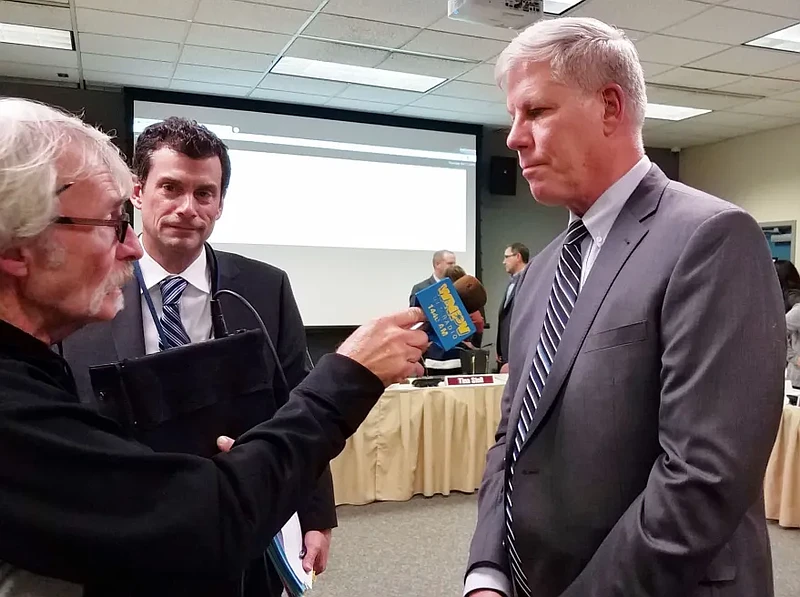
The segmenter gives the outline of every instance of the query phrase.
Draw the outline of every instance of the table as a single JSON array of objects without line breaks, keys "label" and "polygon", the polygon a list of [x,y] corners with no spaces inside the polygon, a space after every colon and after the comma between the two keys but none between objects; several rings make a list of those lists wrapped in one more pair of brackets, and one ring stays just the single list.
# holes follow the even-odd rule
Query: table
[{"label": "table", "polygon": [[768,519],[775,520],[783,527],[800,527],[800,406],[792,406],[787,403],[784,407],[776,441],[767,468],[764,487],[766,514]]},{"label": "table", "polygon": [[489,385],[458,387],[414,388],[410,386],[395,386],[385,392],[354,435],[347,442],[343,451],[331,464],[336,504],[361,505],[377,501],[405,501],[417,494],[428,496],[438,494],[449,495],[450,491],[473,492],[479,488],[485,464],[486,451],[494,444],[494,437],[499,421],[503,382]]}]

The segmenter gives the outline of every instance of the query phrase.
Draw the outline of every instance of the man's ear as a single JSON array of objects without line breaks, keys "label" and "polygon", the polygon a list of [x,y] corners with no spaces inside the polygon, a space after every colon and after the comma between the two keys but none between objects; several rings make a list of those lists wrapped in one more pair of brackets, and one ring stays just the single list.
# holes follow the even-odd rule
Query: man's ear
[{"label": "man's ear", "polygon": [[621,126],[626,114],[626,97],[620,86],[616,84],[609,84],[602,90],[603,108],[603,117],[604,127],[607,133],[615,132]]},{"label": "man's ear", "polygon": [[141,181],[138,177],[134,175],[133,178],[134,185],[132,194],[130,200],[136,209],[142,210],[142,194],[144,189],[145,181]]},{"label": "man's ear", "polygon": [[5,251],[0,252],[0,273],[13,277],[21,278],[27,276],[29,271],[30,251],[25,248],[18,247],[6,249]]}]

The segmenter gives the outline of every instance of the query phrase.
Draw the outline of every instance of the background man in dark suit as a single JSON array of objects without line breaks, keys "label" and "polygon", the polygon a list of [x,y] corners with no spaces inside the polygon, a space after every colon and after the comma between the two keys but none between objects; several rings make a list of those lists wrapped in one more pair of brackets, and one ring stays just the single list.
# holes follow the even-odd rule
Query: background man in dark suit
[{"label": "background man in dark suit", "polygon": [[433,270],[433,274],[428,278],[416,284],[412,288],[409,300],[409,306],[414,306],[414,295],[421,290],[430,286],[444,278],[446,270],[450,267],[456,265],[456,257],[451,251],[445,250],[439,250],[434,253],[432,258]]},{"label": "background man in dark suit", "polygon": [[[226,146],[206,128],[181,118],[171,118],[144,130],[137,141],[134,166],[138,179],[131,201],[142,213],[144,254],[140,262],[144,282],[158,310],[165,330],[181,338],[182,343],[203,341],[211,337],[210,295],[212,282],[211,256],[204,245],[222,212],[224,196],[232,173]],[[277,350],[289,387],[285,388],[274,370],[275,411],[285,402],[290,391],[302,381],[309,371],[304,328],[286,273],[274,267],[233,254],[217,251],[219,286],[243,295],[258,311]],[[157,352],[160,348],[156,327],[137,282],[133,280],[124,287],[127,308],[112,321],[87,327],[64,343],[64,355],[72,365],[81,395],[86,402],[93,399],[88,370],[90,366]],[[330,470],[326,469],[309,501],[299,509],[306,550],[304,566],[321,574],[326,568],[332,529],[337,523]],[[246,595],[280,594],[281,586],[272,569],[267,576],[260,557],[247,573]],[[222,301],[228,329],[255,329],[259,324],[242,304],[226,297]],[[180,289],[176,302],[180,321],[168,321],[162,298],[176,294],[165,285],[176,279]]]},{"label": "background man in dark suit", "polygon": [[465,593],[484,596],[511,595],[546,597],[771,597],[774,590],[761,484],[781,416],[785,337],[782,303],[768,248],[758,223],[736,206],[670,180],[645,157],[641,135],[646,105],[644,77],[633,43],[620,31],[593,19],[565,18],[538,22],[517,37],[498,59],[497,72],[513,122],[508,138],[537,202],[569,209],[569,228],[531,261],[518,285],[511,324],[510,369],[495,446],[490,449],[479,499],[479,516],[471,547]]},{"label": "background man in dark suit", "polygon": [[529,260],[530,254],[529,249],[523,244],[518,242],[510,245],[504,249],[503,265],[510,278],[501,302],[498,315],[498,328],[495,343],[498,368],[503,373],[507,372],[508,352],[509,331],[514,298],[517,285],[521,274]]}]

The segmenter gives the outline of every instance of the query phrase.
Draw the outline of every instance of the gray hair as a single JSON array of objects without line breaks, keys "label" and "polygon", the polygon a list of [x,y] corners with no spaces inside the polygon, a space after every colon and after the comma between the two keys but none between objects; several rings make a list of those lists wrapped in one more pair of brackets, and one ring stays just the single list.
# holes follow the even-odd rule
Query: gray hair
[{"label": "gray hair", "polygon": [[130,171],[108,135],[86,124],[79,118],[37,102],[14,98],[0,98],[0,252],[41,235],[58,214],[57,185],[76,181],[98,172],[109,172],[116,181],[121,196],[128,197],[132,191],[133,183]]},{"label": "gray hair", "polygon": [[432,262],[434,266],[438,263],[444,260],[445,256],[448,254],[453,254],[452,251],[446,250],[437,250],[433,255]]},{"label": "gray hair", "polygon": [[644,75],[635,46],[623,31],[592,18],[564,17],[539,21],[521,32],[500,55],[495,70],[495,77],[498,85],[503,88],[510,70],[521,63],[530,62],[549,63],[555,80],[561,83],[575,86],[587,93],[595,93],[608,83],[617,83],[631,102],[634,121],[640,129],[643,124],[647,102]]}]

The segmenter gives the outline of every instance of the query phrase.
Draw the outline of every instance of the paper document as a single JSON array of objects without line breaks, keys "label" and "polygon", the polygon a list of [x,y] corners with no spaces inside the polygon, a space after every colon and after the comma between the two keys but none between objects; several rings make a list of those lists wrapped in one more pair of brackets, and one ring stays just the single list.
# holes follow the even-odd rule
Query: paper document
[{"label": "paper document", "polygon": [[268,549],[268,554],[284,585],[284,594],[290,597],[302,597],[311,589],[314,578],[314,572],[304,572],[301,554],[304,548],[304,544],[302,531],[297,513],[295,512],[271,543]]}]

